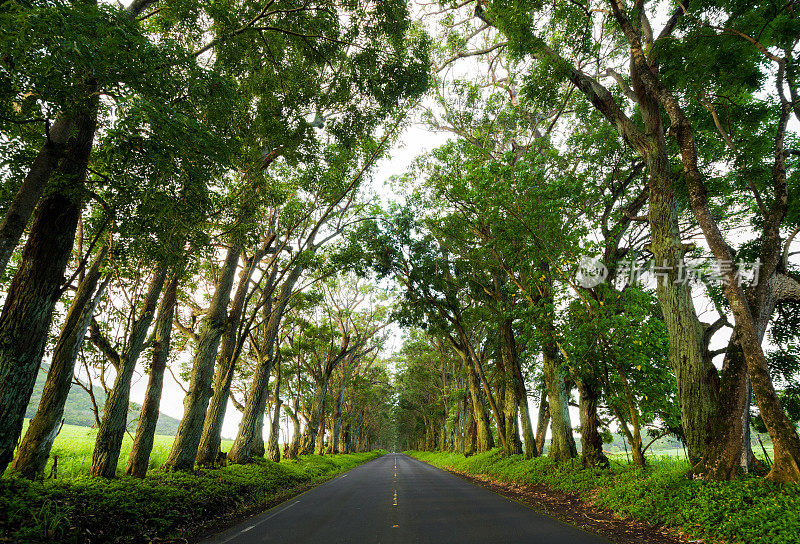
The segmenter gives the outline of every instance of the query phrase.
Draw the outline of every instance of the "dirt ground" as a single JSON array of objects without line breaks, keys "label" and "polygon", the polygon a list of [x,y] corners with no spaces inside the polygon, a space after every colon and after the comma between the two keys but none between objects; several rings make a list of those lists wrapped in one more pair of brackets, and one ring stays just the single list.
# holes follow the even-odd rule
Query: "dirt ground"
[{"label": "dirt ground", "polygon": [[454,474],[471,481],[494,492],[508,497],[537,511],[584,530],[601,535],[616,544],[716,544],[710,541],[691,539],[675,530],[666,528],[660,525],[653,525],[622,517],[609,510],[600,508],[588,503],[578,496],[561,492],[542,485],[523,485],[495,481],[483,475],[477,476],[450,470]]}]

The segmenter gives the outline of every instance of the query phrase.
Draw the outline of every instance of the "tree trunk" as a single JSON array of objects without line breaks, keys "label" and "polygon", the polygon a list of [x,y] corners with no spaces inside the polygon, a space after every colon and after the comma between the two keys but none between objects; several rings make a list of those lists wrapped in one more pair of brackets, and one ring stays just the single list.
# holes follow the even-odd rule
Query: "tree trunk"
[{"label": "tree trunk", "polygon": [[551,439],[549,455],[554,461],[563,461],[577,457],[577,449],[574,439],[569,411],[570,390],[567,386],[565,367],[559,359],[558,347],[554,322],[555,304],[553,296],[553,281],[549,266],[546,262],[539,266],[542,273],[548,281],[543,286],[543,291],[538,300],[540,308],[545,315],[540,318],[537,328],[541,339],[543,362],[543,373],[551,422]]},{"label": "tree trunk", "polygon": [[346,388],[348,370],[346,366],[342,373],[342,381],[335,409],[334,418],[334,423],[332,441],[332,450],[335,454],[340,452],[340,437],[342,429],[342,416],[345,392]]},{"label": "tree trunk", "polygon": [[209,400],[213,393],[211,385],[216,357],[221,337],[228,325],[228,314],[227,309],[241,251],[240,244],[234,244],[228,250],[208,312],[204,317],[193,359],[189,388],[184,400],[184,413],[169,455],[164,466],[176,470],[193,470],[196,459]]},{"label": "tree trunk", "polygon": [[160,263],[153,276],[140,314],[132,326],[127,347],[120,358],[114,385],[104,405],[103,415],[93,451],[91,475],[111,478],[115,476],[121,448],[126,429],[130,398],[130,390],[131,380],[140,354],[147,336],[165,280],[165,268]]},{"label": "tree trunk", "polygon": [[[741,325],[735,325],[726,351],[721,378],[720,408],[726,413],[732,415],[715,424],[714,434],[718,438],[711,446],[710,462],[705,464],[707,478],[721,480],[736,478],[739,468],[747,473],[752,456],[749,440],[749,411],[752,395],[747,373],[747,365],[741,343]],[[759,342],[763,341],[766,330],[777,303],[783,301],[800,301],[800,284],[787,276],[775,274],[761,291],[752,288],[749,292],[752,314],[756,317],[756,332]],[[733,418],[733,414],[741,414],[741,417]]]},{"label": "tree trunk", "polygon": [[478,451],[477,438],[477,424],[472,407],[472,401],[470,398],[470,410],[468,414],[467,427],[466,443],[464,455],[468,457],[474,454]]},{"label": "tree trunk", "polygon": [[319,430],[317,434],[317,442],[315,452],[319,455],[324,455],[325,451],[324,450],[326,427],[326,420],[324,412],[324,400],[323,402],[321,414],[319,425]]},{"label": "tree trunk", "polygon": [[280,428],[280,415],[282,402],[279,395],[281,383],[281,375],[280,352],[277,352],[275,367],[276,371],[276,375],[273,400],[274,408],[273,416],[271,421],[269,437],[267,447],[267,458],[276,462],[280,462],[279,434]]},{"label": "tree trunk", "polygon": [[286,412],[289,416],[292,422],[293,430],[292,438],[284,452],[284,457],[287,459],[296,459],[297,457],[300,444],[301,431],[299,418],[297,414],[297,405],[295,402],[294,409],[286,408]]},{"label": "tree trunk", "polygon": [[751,467],[755,461],[755,456],[752,450],[751,443],[750,418],[750,406],[752,402],[752,388],[748,381],[747,390],[745,394],[745,402],[742,411],[742,425],[743,429],[742,438],[742,450],[740,460],[740,465],[742,470],[745,474],[749,473]]},{"label": "tree trunk", "polygon": [[341,438],[339,444],[339,449],[337,453],[341,453],[343,454],[350,453],[350,438],[351,434],[350,430],[351,428],[350,419],[348,418],[342,423]]},{"label": "tree trunk", "polygon": [[362,408],[359,414],[358,422],[355,428],[354,435],[353,433],[354,452],[361,452],[360,444],[361,445],[363,430],[364,409]]},{"label": "tree trunk", "polygon": [[274,410],[271,424],[270,433],[267,446],[266,457],[270,460],[277,462],[279,462],[281,457],[279,440],[280,418],[280,412],[282,405],[282,401],[278,398],[275,402]]},{"label": "tree trunk", "polygon": [[[697,318],[691,295],[691,288],[688,282],[676,281],[685,250],[680,236],[675,199],[670,174],[660,109],[650,98],[643,98],[643,112],[651,148],[645,159],[648,167],[650,189],[648,217],[651,229],[651,249],[657,266],[666,268],[668,275],[658,279],[656,291],[669,337],[671,366],[677,378],[681,417],[687,442],[690,465],[696,467],[708,461],[708,448],[714,438],[710,434],[712,423],[718,414],[717,395],[719,380],[717,372],[706,352],[701,324]],[[634,78],[634,85],[639,87],[638,78]]]},{"label": "tree trunk", "polygon": [[[265,411],[262,410],[258,415],[256,419],[255,433],[253,437],[252,445],[250,451],[251,457],[264,457],[266,450],[263,438],[264,421]],[[268,396],[269,393],[267,388],[264,395]]]},{"label": "tree trunk", "polygon": [[523,433],[524,449],[525,459],[531,459],[539,455],[540,452],[537,448],[537,443],[532,426],[530,412],[527,401],[527,396],[525,396],[522,403],[520,405],[520,417]]},{"label": "tree trunk", "polygon": [[41,149],[8,208],[0,226],[0,275],[4,272],[10,258],[20,239],[31,216],[43,193],[45,187],[63,159],[76,144],[76,138],[87,138],[93,139],[93,135],[82,134],[88,119],[82,116],[70,116],[59,115],[49,130],[47,140]]},{"label": "tree trunk", "polygon": [[[468,359],[464,359],[464,363],[467,369],[469,384],[469,389],[472,405],[473,420],[476,426],[476,451],[480,453],[488,451],[494,447],[494,440],[491,431],[489,418],[482,400],[480,390],[480,385],[472,363]],[[461,357],[468,357],[465,354]]]},{"label": "tree trunk", "polygon": [[526,398],[520,396],[521,387],[524,392],[524,384],[518,384],[518,373],[514,368],[518,367],[517,350],[513,329],[513,321],[509,318],[505,318],[500,325],[501,357],[505,385],[504,404],[504,428],[506,435],[505,441],[507,454],[522,454],[522,443],[519,436],[518,415],[520,404],[526,402]]},{"label": "tree trunk", "polygon": [[[241,275],[228,317],[226,329],[223,336],[214,374],[213,393],[205,417],[196,460],[198,466],[211,466],[216,462],[221,443],[221,434],[235,368],[245,339],[239,336],[239,328],[253,273],[258,264],[265,255],[274,237],[270,237],[249,260]],[[277,271],[274,265],[266,288],[270,289]]]},{"label": "tree trunk", "polygon": [[269,379],[273,362],[273,354],[281,320],[296,283],[302,271],[301,265],[295,265],[282,285],[277,302],[272,310],[267,323],[262,346],[263,355],[257,365],[252,379],[252,383],[236,438],[228,455],[228,461],[236,463],[249,463],[252,457],[254,445],[258,438],[262,436],[262,429],[259,425],[259,421],[263,422],[263,414],[265,409]]},{"label": "tree trunk", "polygon": [[57,168],[59,174],[60,188],[40,203],[36,211],[29,237],[23,250],[20,266],[12,280],[0,318],[0,474],[4,471],[11,459],[21,431],[25,413],[35,382],[36,374],[42,358],[54,307],[60,296],[64,273],[71,253],[81,209],[81,193],[96,126],[96,99],[93,99],[89,114],[77,116],[73,130],[74,137],[70,139]]},{"label": "tree trunk", "polygon": [[599,386],[592,377],[584,377],[577,381],[580,397],[580,416],[582,449],[581,456],[583,467],[595,467],[608,468],[610,464],[602,448],[603,444],[599,429],[599,420],[597,408],[599,393]]},{"label": "tree trunk", "polygon": [[[505,428],[503,420],[503,415],[496,403],[481,363],[476,352],[472,347],[468,340],[465,332],[460,329],[460,336],[470,356],[469,359],[473,364],[475,370],[475,374],[483,388],[484,394],[489,405],[491,413],[495,421],[498,431],[498,435],[503,449],[507,450],[508,446],[506,442]],[[491,436],[491,431],[488,435]]]},{"label": "tree trunk", "polygon": [[543,456],[547,430],[550,422],[550,415],[549,404],[547,398],[547,393],[543,390],[541,394],[538,417],[536,436],[536,445],[538,454]]},{"label": "tree trunk", "polygon": [[545,339],[543,350],[543,370],[548,396],[548,404],[551,421],[551,439],[549,456],[556,461],[563,461],[577,457],[577,449],[572,432],[571,421],[569,411],[569,393],[566,384],[563,370],[557,356],[557,349],[551,339]]},{"label": "tree trunk", "polygon": [[320,429],[325,400],[327,393],[328,381],[327,376],[323,376],[321,382],[317,383],[311,406],[311,411],[308,423],[306,426],[304,439],[301,445],[301,454],[313,454],[315,450],[317,438]]},{"label": "tree trunk", "polygon": [[38,408],[19,447],[17,455],[12,465],[12,469],[24,477],[32,479],[43,472],[47,463],[53,443],[59,428],[73,377],[75,362],[82,345],[95,308],[105,290],[110,277],[97,289],[101,273],[100,267],[108,252],[108,246],[104,246],[96,256],[88,271],[79,285],[63,326],[56,345]]},{"label": "tree trunk", "polygon": [[511,329],[510,345],[513,347],[510,352],[512,356],[512,369],[514,380],[514,385],[517,392],[517,397],[520,409],[520,414],[525,450],[525,458],[530,459],[539,455],[541,450],[537,449],[536,441],[533,433],[532,424],[529,411],[527,390],[520,365],[520,359],[513,333],[513,329]]},{"label": "tree trunk", "polygon": [[476,431],[472,409],[472,402],[468,391],[464,402],[463,425],[463,435],[461,453],[466,456],[469,456],[475,453],[476,445]]},{"label": "tree trunk", "polygon": [[125,474],[140,478],[144,478],[147,472],[159,415],[163,384],[163,379],[169,355],[172,325],[177,296],[177,291],[181,276],[175,271],[168,283],[158,309],[158,314],[155,325],[153,350],[148,383],[136,431],[126,468]]}]

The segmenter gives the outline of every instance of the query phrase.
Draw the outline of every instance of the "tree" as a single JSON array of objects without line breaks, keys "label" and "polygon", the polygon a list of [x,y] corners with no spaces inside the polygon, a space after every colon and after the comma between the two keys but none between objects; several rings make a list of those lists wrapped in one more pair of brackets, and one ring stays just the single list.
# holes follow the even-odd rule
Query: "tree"
[{"label": "tree", "polygon": [[[497,29],[504,39],[493,50],[508,48],[520,61],[532,61],[526,94],[552,100],[556,89],[562,97],[577,89],[614,127],[629,147],[643,158],[650,181],[648,215],[651,228],[650,247],[658,264],[677,271],[687,249],[678,230],[675,181],[681,169],[688,188],[686,198],[714,255],[720,262],[734,262],[708,206],[707,191],[714,186],[710,158],[727,144],[712,100],[693,101],[696,92],[725,85],[742,99],[736,106],[753,106],[752,93],[759,80],[758,41],[750,39],[751,49],[732,44],[731,37],[751,36],[734,27],[757,20],[778,20],[782,15],[745,8],[732,8],[728,26],[714,36],[722,46],[697,46],[696,34],[708,36],[707,5],[678,6],[658,36],[652,32],[649,17],[655,4],[636,3],[633,15],[620,2],[610,2],[610,12],[590,11],[580,4],[532,5],[526,2],[503,3],[480,2],[474,12],[476,29]],[[736,417],[725,418],[724,413],[734,414],[744,395],[742,385],[743,365],[727,364],[718,382],[709,356],[705,355],[703,330],[696,318],[688,289],[672,276],[658,287],[663,312],[670,334],[673,366],[681,392],[682,418],[696,470],[713,478],[730,478],[739,462],[742,443]],[[784,450],[795,451],[796,432],[786,425],[764,373],[765,364],[743,291],[735,280],[737,266],[726,271],[727,295],[737,323],[748,331],[748,369],[761,380],[761,402],[772,410],[775,432],[782,436]],[[685,51],[703,54],[733,50],[738,54],[737,70],[726,70],[732,55],[718,63],[723,69],[719,74],[685,69]],[[777,196],[767,231],[775,232],[783,217],[782,155],[779,151],[770,191]],[[631,48],[629,57],[618,50],[606,56],[591,31],[594,20],[602,18],[608,23],[608,39]],[[620,90],[612,92],[586,71],[589,64],[607,67],[597,72],[618,82]],[[775,255],[781,252],[774,235],[764,236],[764,262],[777,262]],[[703,139],[703,153],[698,156],[695,136],[704,125],[720,136],[716,141]],[[775,479],[793,478],[792,460],[782,454],[784,461],[772,472]],[[545,21],[553,20],[569,32],[554,34]],[[662,125],[662,111],[672,124],[669,141]],[[782,149],[784,129],[779,122],[775,144]],[[630,80],[619,75],[619,65],[630,64]],[[753,194],[754,185],[736,188],[741,193]],[[787,62],[791,54],[784,51],[778,62]],[[725,398],[714,393],[722,382]],[[781,91],[786,83],[784,74],[779,76]],[[724,430],[725,440],[711,440]],[[714,399],[720,399],[726,408],[717,408]],[[761,139],[759,131],[745,133]],[[755,291],[763,293],[769,289],[763,285]],[[568,43],[563,36],[577,36]],[[689,384],[703,383],[699,389]],[[718,423],[718,431],[708,431]],[[687,97],[682,105],[678,96]],[[743,61],[748,69],[738,68]]]}]

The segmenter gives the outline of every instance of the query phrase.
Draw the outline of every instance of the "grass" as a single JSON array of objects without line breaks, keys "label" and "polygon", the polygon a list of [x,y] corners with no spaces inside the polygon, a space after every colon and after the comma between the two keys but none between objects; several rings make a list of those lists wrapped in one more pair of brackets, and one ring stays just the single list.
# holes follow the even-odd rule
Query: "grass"
[{"label": "grass", "polygon": [[[661,458],[672,458],[681,461],[686,461],[686,451],[682,448],[667,448],[665,449],[649,449],[646,455],[650,458],[654,457]],[[768,456],[771,462],[774,455],[772,443],[764,445],[763,451],[760,445],[756,444],[752,446],[753,453],[755,457],[761,460],[765,460],[764,450],[766,450]],[[620,460],[630,459],[630,453],[616,451],[610,454],[610,457]]]},{"label": "grass", "polygon": [[644,470],[625,463],[612,463],[611,470],[583,469],[579,462],[557,464],[548,458],[525,459],[521,456],[505,456],[494,450],[469,457],[450,452],[407,452],[412,456],[436,466],[473,474],[483,474],[500,481],[528,484],[543,484],[554,489],[575,494],[596,505],[651,524],[661,524],[681,530],[692,537],[734,544],[795,544],[800,542],[800,486],[773,484],[753,476],[730,482],[711,482],[687,479],[687,463],[667,457],[652,457]]},{"label": "grass", "polygon": [[[63,478],[72,478],[89,473],[97,430],[92,428],[65,424],[54,442],[51,454],[45,473],[49,474],[52,466],[53,456],[58,455],[58,477]],[[154,469],[161,466],[165,462],[174,441],[174,436],[155,435],[153,448],[150,458],[149,468]],[[126,434],[122,445],[120,457],[118,464],[118,473],[122,474],[127,463],[132,443],[131,435]],[[228,451],[233,442],[232,440],[222,440],[222,450]],[[26,419],[23,434],[29,425]]]},{"label": "grass", "polygon": [[[280,502],[303,488],[320,482],[381,455],[386,452],[301,456],[298,460],[276,462],[260,459],[249,465],[235,465],[213,469],[201,469],[194,473],[170,472],[155,468],[143,480],[124,476],[110,480],[88,476],[95,433],[87,428],[65,425],[53,446],[53,454],[59,455],[58,478],[31,481],[9,475],[0,478],[0,542],[40,544],[47,543],[61,544],[104,543],[134,544],[168,540],[182,541],[196,536],[222,519]],[[173,437],[158,435],[150,467],[160,466],[167,456]],[[119,464],[120,474],[126,462],[131,440],[127,437],[124,452]]]}]

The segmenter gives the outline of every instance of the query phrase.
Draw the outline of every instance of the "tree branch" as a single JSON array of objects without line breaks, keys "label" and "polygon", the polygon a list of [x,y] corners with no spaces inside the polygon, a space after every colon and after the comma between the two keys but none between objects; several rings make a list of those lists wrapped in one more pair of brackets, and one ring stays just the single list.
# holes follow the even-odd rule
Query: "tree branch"
[{"label": "tree branch", "polygon": [[121,358],[118,352],[113,347],[106,337],[102,333],[99,325],[95,318],[93,318],[90,327],[90,340],[112,364],[117,370],[119,369]]}]

